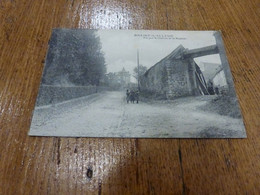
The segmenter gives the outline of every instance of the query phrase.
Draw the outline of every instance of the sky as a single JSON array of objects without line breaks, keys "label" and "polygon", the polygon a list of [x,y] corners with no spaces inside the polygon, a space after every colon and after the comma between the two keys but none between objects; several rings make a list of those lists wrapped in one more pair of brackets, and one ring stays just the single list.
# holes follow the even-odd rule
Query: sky
[{"label": "sky", "polygon": [[[193,49],[212,45],[217,44],[213,35],[214,31],[164,31],[158,30],[154,31],[142,30],[98,30],[97,34],[100,38],[102,46],[102,51],[104,54],[107,67],[107,72],[116,72],[120,71],[124,68],[129,71],[132,76],[133,70],[137,65],[137,51],[139,51],[139,63],[147,67],[148,69],[155,64],[172,52],[176,48],[181,44],[188,49]],[[214,63],[221,64],[219,54],[200,57],[195,59],[196,63],[201,66],[202,62]],[[134,82],[133,76],[130,80]]]}]

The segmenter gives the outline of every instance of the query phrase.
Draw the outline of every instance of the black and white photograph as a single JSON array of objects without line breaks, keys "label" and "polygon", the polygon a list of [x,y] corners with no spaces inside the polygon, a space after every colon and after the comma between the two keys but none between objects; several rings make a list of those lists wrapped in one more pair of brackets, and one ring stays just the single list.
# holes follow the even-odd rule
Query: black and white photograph
[{"label": "black and white photograph", "polygon": [[95,137],[148,138],[246,138],[246,133],[229,65],[220,31],[191,31],[147,30],[97,30],[75,29],[53,29],[46,55],[44,68],[29,132],[30,136]]}]

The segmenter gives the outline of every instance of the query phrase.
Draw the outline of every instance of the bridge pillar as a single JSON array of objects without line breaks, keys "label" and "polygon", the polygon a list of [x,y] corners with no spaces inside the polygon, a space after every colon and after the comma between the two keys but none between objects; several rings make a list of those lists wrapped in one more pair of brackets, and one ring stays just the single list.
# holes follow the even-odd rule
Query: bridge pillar
[{"label": "bridge pillar", "polygon": [[230,70],[228,61],[226,55],[225,49],[224,47],[224,43],[222,39],[221,33],[220,31],[216,31],[214,34],[216,41],[216,45],[217,45],[220,57],[222,66],[225,74],[228,87],[229,91],[228,93],[231,95],[236,96],[235,90],[232,78],[232,75]]}]

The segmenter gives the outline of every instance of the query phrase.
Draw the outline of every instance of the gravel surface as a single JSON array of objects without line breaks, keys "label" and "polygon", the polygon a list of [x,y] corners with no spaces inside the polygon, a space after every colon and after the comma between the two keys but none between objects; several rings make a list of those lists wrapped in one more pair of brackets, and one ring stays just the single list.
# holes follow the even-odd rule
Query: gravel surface
[{"label": "gravel surface", "polygon": [[57,104],[40,107],[35,109],[30,132],[29,135],[46,136],[86,137],[150,137],[154,138],[158,137],[162,138],[175,137],[199,137],[203,138],[208,137],[216,137],[220,138],[227,137],[244,137],[246,136],[242,119],[233,118],[208,111],[204,111],[198,108],[211,101],[215,97],[208,96],[181,98],[171,101],[158,101],[140,102],[139,104],[125,103],[125,92],[103,92]]}]

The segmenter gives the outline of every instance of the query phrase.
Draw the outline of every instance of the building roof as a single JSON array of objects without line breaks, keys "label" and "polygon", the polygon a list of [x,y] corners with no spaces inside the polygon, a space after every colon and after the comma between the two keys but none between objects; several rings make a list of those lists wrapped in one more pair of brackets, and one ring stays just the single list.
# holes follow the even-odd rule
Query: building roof
[{"label": "building roof", "polygon": [[207,81],[213,78],[216,73],[220,70],[221,66],[221,64],[214,63],[202,62],[200,64],[201,66],[202,64],[204,68],[202,68],[203,72],[202,70],[205,80]]},{"label": "building roof", "polygon": [[180,44],[177,48],[173,50],[170,54],[165,57],[158,62],[147,70],[144,75],[147,75],[149,71],[155,67],[156,66],[160,64],[161,64],[161,62],[168,59],[172,59],[176,58],[176,59],[181,57],[184,52],[185,51],[187,50],[183,47],[184,46]]}]

